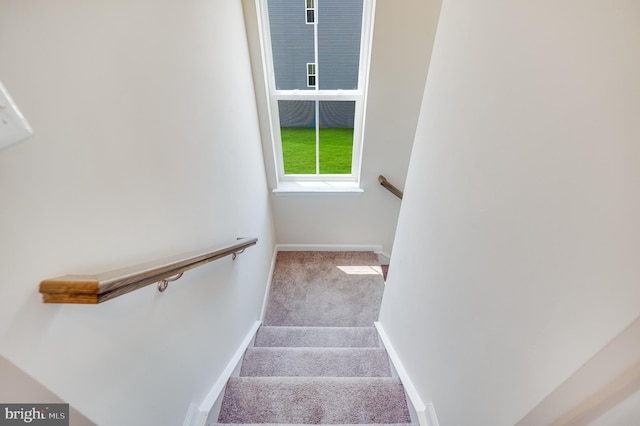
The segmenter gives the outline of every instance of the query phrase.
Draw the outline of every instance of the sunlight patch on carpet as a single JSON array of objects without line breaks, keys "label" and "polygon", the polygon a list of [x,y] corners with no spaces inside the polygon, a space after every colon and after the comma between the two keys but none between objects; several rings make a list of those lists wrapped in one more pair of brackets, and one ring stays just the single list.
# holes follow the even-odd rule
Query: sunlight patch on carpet
[{"label": "sunlight patch on carpet", "polygon": [[379,266],[357,265],[351,266],[337,266],[341,271],[349,275],[382,275],[382,268]]}]

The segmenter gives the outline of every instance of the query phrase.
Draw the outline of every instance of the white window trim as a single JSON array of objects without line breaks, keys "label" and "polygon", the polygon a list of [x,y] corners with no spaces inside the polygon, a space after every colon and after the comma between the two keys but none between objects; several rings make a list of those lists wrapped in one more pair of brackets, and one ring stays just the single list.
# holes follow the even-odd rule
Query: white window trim
[{"label": "white window trim", "polygon": [[[319,90],[318,66],[316,57],[316,83],[315,90],[276,90],[275,85],[275,78],[268,15],[267,0],[255,0],[259,16],[259,31],[261,39],[264,78],[267,91],[267,106],[270,125],[270,132],[276,170],[276,187],[272,191],[277,194],[352,193],[363,193],[360,182],[363,142],[366,115],[365,110],[368,86],[371,48],[375,15],[375,0],[363,0],[363,20],[361,30],[360,63],[367,66],[360,66],[358,78],[359,86],[358,90]],[[285,174],[283,161],[279,119],[278,100],[355,101],[354,133],[351,174],[332,175],[328,174],[316,175],[301,175]],[[317,12],[314,24],[317,24]]]}]

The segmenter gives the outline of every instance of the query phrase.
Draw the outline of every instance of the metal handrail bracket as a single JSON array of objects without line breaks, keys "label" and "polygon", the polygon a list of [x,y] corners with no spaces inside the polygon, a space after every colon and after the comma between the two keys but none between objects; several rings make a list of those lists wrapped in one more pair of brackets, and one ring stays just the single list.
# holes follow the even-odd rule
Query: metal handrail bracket
[{"label": "metal handrail bracket", "polygon": [[159,283],[158,289],[163,292],[171,281],[175,281],[186,271],[232,254],[233,259],[247,248],[257,243],[257,238],[239,238],[234,242],[208,249],[188,253],[156,261],[94,275],[68,275],[56,278],[43,280],[40,284],[39,289],[45,303],[97,304],[141,288],[154,283]]}]

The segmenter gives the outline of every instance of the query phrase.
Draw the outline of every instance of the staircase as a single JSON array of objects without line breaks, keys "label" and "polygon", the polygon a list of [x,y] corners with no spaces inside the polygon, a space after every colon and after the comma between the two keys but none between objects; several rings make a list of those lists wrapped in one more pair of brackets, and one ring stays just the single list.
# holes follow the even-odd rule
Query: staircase
[{"label": "staircase", "polygon": [[238,376],[230,379],[226,388],[217,424],[288,424],[292,425],[309,424],[410,424],[411,420],[402,383],[393,374],[388,357],[378,338],[373,322],[377,317],[384,283],[375,254],[363,252],[282,252],[278,254],[263,327],[259,328],[253,345],[247,349]]}]

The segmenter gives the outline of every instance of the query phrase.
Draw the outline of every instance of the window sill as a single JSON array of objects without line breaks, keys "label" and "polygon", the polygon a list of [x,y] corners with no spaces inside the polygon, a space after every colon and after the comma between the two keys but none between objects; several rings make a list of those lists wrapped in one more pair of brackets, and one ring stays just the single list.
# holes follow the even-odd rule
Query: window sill
[{"label": "window sill", "polygon": [[294,195],[317,194],[360,194],[365,191],[355,182],[325,181],[288,181],[286,182],[279,182],[278,187],[273,189],[273,193],[277,195]]}]

